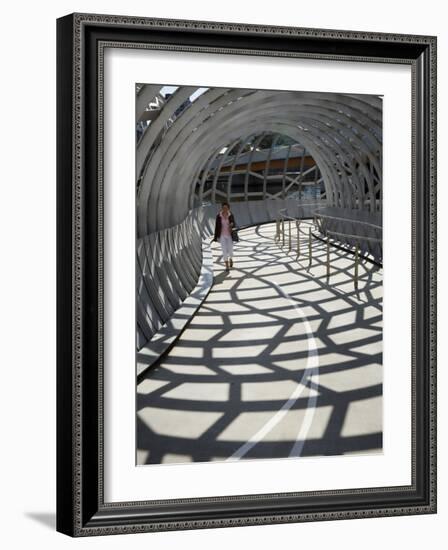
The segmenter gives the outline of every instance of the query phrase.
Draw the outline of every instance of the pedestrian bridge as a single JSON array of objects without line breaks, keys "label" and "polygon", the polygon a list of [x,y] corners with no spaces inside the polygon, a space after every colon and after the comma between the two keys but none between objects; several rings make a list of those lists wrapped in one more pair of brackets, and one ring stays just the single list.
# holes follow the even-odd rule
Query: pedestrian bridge
[{"label": "pedestrian bridge", "polygon": [[250,226],[240,231],[240,242],[234,245],[234,267],[229,273],[225,272],[218,243],[213,244],[213,283],[209,292],[173,346],[139,378],[137,389],[137,463],[141,464],[270,458],[382,452],[382,267],[360,255],[356,267],[352,250],[313,237],[311,220],[302,220],[299,231],[280,239],[278,222]]}]

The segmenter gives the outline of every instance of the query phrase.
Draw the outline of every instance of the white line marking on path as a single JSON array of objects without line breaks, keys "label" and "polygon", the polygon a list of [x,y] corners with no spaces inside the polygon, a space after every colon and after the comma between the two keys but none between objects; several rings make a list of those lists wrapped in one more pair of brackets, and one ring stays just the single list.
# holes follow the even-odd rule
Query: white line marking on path
[{"label": "white line marking on path", "polygon": [[[306,368],[301,379],[296,388],[279,410],[245,443],[239,448],[226,460],[228,461],[241,458],[270,432],[285,416],[302,394],[305,388],[305,382],[308,377],[312,375],[314,383],[318,383],[318,375],[319,363],[317,347],[312,330],[307,318],[301,309],[283,289],[277,284],[272,281],[269,282],[277,289],[279,293],[292,302],[293,306],[298,313],[302,321],[307,336],[308,352]],[[306,437],[311,426],[316,407],[317,395],[310,395],[304,419],[301,426],[294,445],[289,455],[291,457],[297,457],[301,455]]]}]

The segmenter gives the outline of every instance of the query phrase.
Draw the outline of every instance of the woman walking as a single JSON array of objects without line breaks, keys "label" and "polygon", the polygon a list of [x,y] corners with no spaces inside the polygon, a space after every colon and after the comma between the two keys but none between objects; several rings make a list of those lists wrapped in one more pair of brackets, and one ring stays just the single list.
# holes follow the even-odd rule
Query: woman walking
[{"label": "woman walking", "polygon": [[229,203],[223,203],[220,211],[216,217],[214,237],[215,242],[219,240],[222,250],[223,257],[227,272],[233,265],[233,246],[232,231],[235,227],[235,221],[230,209]]}]

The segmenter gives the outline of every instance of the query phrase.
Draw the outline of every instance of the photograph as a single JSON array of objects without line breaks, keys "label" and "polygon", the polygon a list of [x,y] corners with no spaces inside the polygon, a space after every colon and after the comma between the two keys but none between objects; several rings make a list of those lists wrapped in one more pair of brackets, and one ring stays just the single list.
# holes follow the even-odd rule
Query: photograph
[{"label": "photograph", "polygon": [[136,437],[135,462],[136,466],[267,459],[295,459],[341,455],[383,454],[383,333],[383,96],[315,91],[207,87],[206,79],[199,85],[141,82],[135,85],[135,325],[136,351],[135,369]]},{"label": "photograph", "polygon": [[[372,11],[372,29],[361,19],[351,30],[342,19],[326,25],[299,15],[280,20],[271,9],[264,22],[248,7],[240,21],[205,20],[181,3],[189,18],[173,12],[172,17],[74,12],[58,17],[56,30],[57,286],[57,444],[56,531],[74,537],[170,532],[298,523],[313,538],[321,536],[322,524],[341,524],[328,538],[330,545],[349,518],[373,523],[375,535],[365,538],[378,546],[378,518],[437,514],[437,162],[437,35],[420,26],[421,16],[406,32],[401,14],[392,20]],[[424,542],[408,530],[409,540]]]}]

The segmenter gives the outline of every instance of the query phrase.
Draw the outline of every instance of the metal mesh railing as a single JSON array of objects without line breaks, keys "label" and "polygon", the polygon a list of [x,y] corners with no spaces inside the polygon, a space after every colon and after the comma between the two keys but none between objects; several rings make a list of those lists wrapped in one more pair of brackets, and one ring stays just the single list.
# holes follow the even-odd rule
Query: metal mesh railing
[{"label": "metal mesh railing", "polygon": [[[331,274],[331,263],[330,246],[336,243],[332,241],[344,241],[348,247],[348,251],[354,254],[353,281],[355,290],[358,291],[359,283],[359,266],[361,255],[361,242],[366,241],[382,245],[382,239],[377,237],[362,235],[340,231],[333,231],[323,227],[319,221],[323,218],[339,221],[348,222],[368,227],[375,230],[382,230],[381,226],[360,220],[353,220],[341,217],[324,214],[314,211],[311,223],[307,223],[307,232],[301,226],[304,222],[303,218],[290,216],[285,209],[279,210],[276,222],[276,227],[275,242],[281,243],[282,248],[286,246],[289,253],[293,250],[293,232],[296,231],[295,248],[297,261],[303,254],[302,244],[300,236],[304,234],[305,238],[308,260],[308,267],[312,267],[313,255],[313,236],[312,225],[323,237],[319,239],[326,243],[326,273],[327,281],[329,281]],[[313,206],[309,204],[306,206]]]}]

